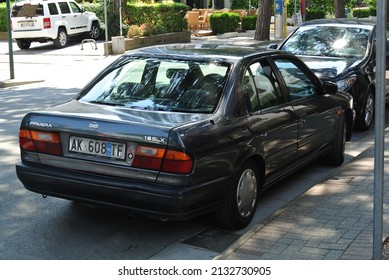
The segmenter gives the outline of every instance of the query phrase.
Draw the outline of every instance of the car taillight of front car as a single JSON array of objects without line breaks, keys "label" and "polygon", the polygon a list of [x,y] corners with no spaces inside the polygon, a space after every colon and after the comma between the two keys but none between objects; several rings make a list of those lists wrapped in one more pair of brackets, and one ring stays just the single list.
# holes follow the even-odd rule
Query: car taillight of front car
[{"label": "car taillight of front car", "polygon": [[22,129],[19,132],[19,143],[22,150],[47,154],[56,155],[63,155],[60,137],[59,133],[53,132],[33,131]]}]

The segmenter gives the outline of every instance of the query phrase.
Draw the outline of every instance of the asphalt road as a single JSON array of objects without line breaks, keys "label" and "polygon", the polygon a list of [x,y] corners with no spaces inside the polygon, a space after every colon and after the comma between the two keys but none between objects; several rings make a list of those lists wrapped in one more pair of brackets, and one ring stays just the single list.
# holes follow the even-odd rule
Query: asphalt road
[{"label": "asphalt road", "polygon": [[[93,207],[51,197],[44,198],[37,194],[27,191],[18,180],[15,173],[15,164],[19,159],[18,130],[21,119],[28,111],[41,108],[69,99],[106,65],[116,58],[99,55],[91,49],[77,55],[70,53],[59,53],[49,45],[33,47],[30,51],[15,50],[14,54],[16,79],[22,80],[27,78],[39,82],[7,88],[0,88],[0,259],[27,259],[74,259],[78,260],[91,259],[210,259],[218,255],[251,227],[330,174],[334,169],[320,160],[289,178],[261,196],[256,214],[251,225],[244,230],[229,232],[214,227],[214,222],[211,216],[204,216],[184,222],[160,221],[137,215],[131,217],[126,213],[108,209]],[[346,161],[351,160],[365,149],[373,144],[374,128],[367,132],[355,133],[351,141],[346,145]],[[0,80],[8,79],[8,65],[6,42],[0,42]],[[72,48],[79,50],[79,44],[74,44],[68,51]]]}]

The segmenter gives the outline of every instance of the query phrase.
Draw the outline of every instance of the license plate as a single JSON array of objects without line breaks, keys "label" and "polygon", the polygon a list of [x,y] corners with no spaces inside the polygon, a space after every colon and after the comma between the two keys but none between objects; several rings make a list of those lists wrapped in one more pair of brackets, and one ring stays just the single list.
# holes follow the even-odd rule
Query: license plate
[{"label": "license plate", "polygon": [[34,27],[34,22],[32,21],[27,21],[29,22],[24,22],[20,23],[20,26],[23,27]]},{"label": "license plate", "polygon": [[84,154],[98,156],[107,157],[107,158],[124,160],[126,153],[126,144],[118,142],[115,142],[95,139],[79,137],[74,136],[70,136],[69,141],[69,152],[79,153]]}]

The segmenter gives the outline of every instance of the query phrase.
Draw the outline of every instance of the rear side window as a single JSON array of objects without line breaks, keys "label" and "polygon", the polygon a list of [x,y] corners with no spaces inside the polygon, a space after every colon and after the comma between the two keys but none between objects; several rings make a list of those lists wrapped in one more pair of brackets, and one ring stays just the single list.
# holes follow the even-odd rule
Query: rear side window
[{"label": "rear side window", "polygon": [[18,5],[13,6],[11,16],[14,17],[29,17],[44,16],[43,7],[41,4],[33,5],[29,5],[18,6]]},{"label": "rear side window", "polygon": [[289,94],[292,100],[297,100],[317,95],[316,94],[316,87],[309,77],[305,74],[303,70],[298,67],[293,61],[282,59],[277,59],[273,61],[275,62],[284,80],[289,92]]},{"label": "rear side window", "polygon": [[49,3],[48,6],[49,11],[50,15],[55,15],[59,14],[58,9],[55,3]]},{"label": "rear side window", "polygon": [[58,4],[60,8],[62,14],[66,14],[71,13],[70,10],[69,6],[67,2],[59,2]]}]

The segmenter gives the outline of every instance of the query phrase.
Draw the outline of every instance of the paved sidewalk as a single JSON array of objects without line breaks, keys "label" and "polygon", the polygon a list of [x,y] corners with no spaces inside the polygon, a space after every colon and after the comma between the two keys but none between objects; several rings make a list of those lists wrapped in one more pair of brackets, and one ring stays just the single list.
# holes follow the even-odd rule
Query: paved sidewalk
[{"label": "paved sidewalk", "polygon": [[[215,259],[240,260],[255,260],[259,259],[284,260],[290,259],[307,260],[368,260],[373,258],[373,212],[374,190],[374,147],[371,147],[353,160],[337,169],[329,177],[289,203],[271,215],[261,223],[255,226]],[[384,237],[389,236],[389,187],[386,183],[384,187],[384,210],[383,229]],[[385,182],[389,182],[389,144],[385,146]],[[387,130],[385,136],[388,140],[389,134]]]}]

